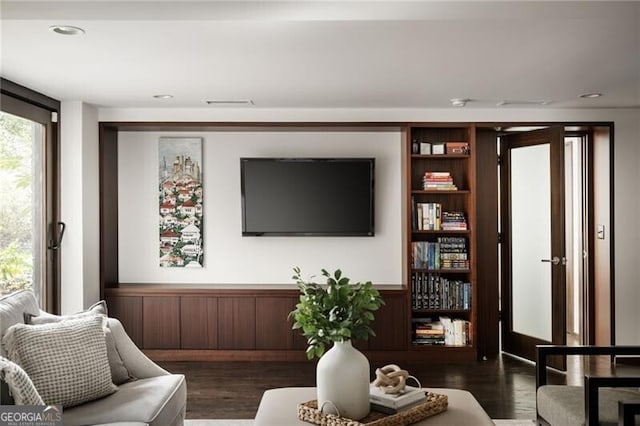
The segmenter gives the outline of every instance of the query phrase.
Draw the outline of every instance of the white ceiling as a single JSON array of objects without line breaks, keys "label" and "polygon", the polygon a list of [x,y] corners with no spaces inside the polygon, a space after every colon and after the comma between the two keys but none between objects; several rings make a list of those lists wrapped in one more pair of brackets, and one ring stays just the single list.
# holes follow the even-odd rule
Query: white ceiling
[{"label": "white ceiling", "polygon": [[[80,100],[102,107],[205,107],[204,99],[251,99],[255,105],[236,108],[449,108],[451,98],[472,98],[466,108],[493,107],[500,101],[550,101],[546,108],[640,107],[640,2],[552,1],[311,1],[110,1],[2,0],[1,5],[1,34],[0,71],[3,77],[61,100]],[[59,36],[47,29],[54,24],[75,25],[87,30],[82,37]],[[579,93],[602,92],[604,96],[597,99],[578,99]],[[174,94],[168,102],[152,98],[153,94]]]}]

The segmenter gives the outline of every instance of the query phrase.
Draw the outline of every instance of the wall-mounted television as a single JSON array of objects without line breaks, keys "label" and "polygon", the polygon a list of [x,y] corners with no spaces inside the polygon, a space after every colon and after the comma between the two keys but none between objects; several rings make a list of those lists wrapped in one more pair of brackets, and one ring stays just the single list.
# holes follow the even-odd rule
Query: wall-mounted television
[{"label": "wall-mounted television", "polygon": [[374,171],[375,159],[371,158],[241,158],[242,236],[374,236]]}]

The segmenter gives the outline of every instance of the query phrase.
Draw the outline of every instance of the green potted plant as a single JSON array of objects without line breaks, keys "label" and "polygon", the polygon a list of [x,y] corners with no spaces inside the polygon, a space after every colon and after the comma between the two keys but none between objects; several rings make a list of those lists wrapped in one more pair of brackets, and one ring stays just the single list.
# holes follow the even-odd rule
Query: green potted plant
[{"label": "green potted plant", "polygon": [[[316,357],[320,358],[316,371],[317,390],[319,407],[327,403],[343,416],[356,420],[365,417],[369,411],[369,363],[365,356],[352,346],[352,340],[367,340],[370,335],[376,335],[370,326],[374,319],[374,313],[384,303],[378,291],[371,282],[350,283],[350,279],[337,270],[332,275],[324,269],[320,270],[326,279],[326,285],[304,281],[299,267],[295,267],[293,278],[296,282],[301,293],[299,302],[290,314],[294,321],[293,329],[301,329],[308,342],[307,355],[309,359]],[[332,348],[325,353],[326,348],[332,344]]]}]

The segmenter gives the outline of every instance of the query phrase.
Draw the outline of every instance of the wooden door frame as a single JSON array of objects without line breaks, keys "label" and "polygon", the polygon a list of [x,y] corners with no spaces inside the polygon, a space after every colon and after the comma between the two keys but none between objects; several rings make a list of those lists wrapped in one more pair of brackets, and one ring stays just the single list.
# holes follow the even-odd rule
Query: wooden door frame
[{"label": "wooden door frame", "polygon": [[[502,167],[500,171],[501,191],[501,209],[500,220],[503,225],[510,223],[511,211],[510,197],[511,189],[511,181],[509,176],[511,159],[509,155],[505,155],[508,149],[524,146],[546,145],[550,140],[559,142],[555,144],[550,144],[550,160],[554,158],[558,161],[550,161],[551,185],[560,181],[562,190],[551,192],[551,217],[559,217],[563,220],[551,220],[551,234],[559,237],[552,241],[550,256],[565,257],[564,176],[564,142],[564,131],[562,126],[552,126],[546,129],[532,131],[512,135],[519,137],[519,141],[508,146],[501,144],[500,150]],[[531,360],[535,360],[535,345],[549,343],[543,340],[511,331],[513,318],[510,303],[504,303],[505,299],[511,301],[512,292],[508,280],[502,280],[502,303],[503,316],[502,339],[503,349]],[[551,329],[551,342],[555,344],[566,344],[566,285],[558,282],[558,274],[553,274],[552,278],[551,309],[552,318]],[[511,248],[509,235],[511,230],[502,228],[503,240],[501,250],[501,273],[503,278],[511,276],[511,263],[504,260],[509,259]],[[556,363],[557,368],[564,368],[563,362]],[[560,311],[561,315],[553,316]],[[511,334],[508,339],[506,334]]]}]

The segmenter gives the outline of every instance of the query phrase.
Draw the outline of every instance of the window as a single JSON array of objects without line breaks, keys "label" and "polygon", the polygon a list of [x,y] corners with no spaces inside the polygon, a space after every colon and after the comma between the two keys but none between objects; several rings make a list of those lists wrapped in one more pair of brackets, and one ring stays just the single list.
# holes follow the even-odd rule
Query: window
[{"label": "window", "polygon": [[59,259],[57,250],[60,236],[57,200],[58,193],[57,154],[58,127],[55,119],[59,110],[59,102],[2,79],[1,83],[0,128],[0,268],[0,295],[23,289],[32,289],[36,295],[42,308],[52,312],[59,311],[59,293],[58,289]]}]

